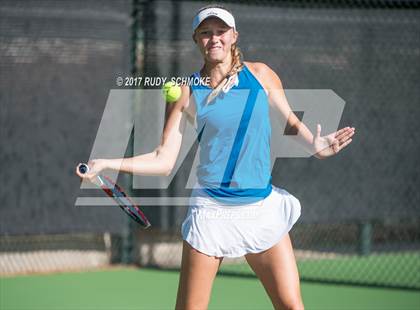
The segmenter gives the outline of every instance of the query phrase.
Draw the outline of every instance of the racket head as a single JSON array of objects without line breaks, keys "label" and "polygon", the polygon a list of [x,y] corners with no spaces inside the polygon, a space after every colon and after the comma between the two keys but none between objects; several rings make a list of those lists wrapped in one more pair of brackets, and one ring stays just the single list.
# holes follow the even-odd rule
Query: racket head
[{"label": "racket head", "polygon": [[101,176],[102,182],[101,186],[104,191],[117,202],[121,209],[128,214],[128,215],[145,229],[151,226],[151,224],[147,218],[141,210],[138,205],[133,202],[126,194],[124,190],[118,185],[112,181],[109,177],[105,176]]},{"label": "racket head", "polygon": [[[101,187],[104,192],[110,197],[114,199],[118,204],[121,209],[145,229],[151,226],[151,224],[147,218],[137,205],[127,196],[122,188],[111,180],[108,176],[101,176],[97,175],[96,180],[100,182],[93,182]],[[83,175],[89,171],[89,167],[86,163],[81,163],[78,168],[79,172]]]}]

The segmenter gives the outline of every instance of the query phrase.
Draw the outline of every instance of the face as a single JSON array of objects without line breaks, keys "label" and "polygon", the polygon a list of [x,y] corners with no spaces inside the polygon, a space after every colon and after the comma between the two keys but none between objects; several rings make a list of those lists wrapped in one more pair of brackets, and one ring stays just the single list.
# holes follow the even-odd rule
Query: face
[{"label": "face", "polygon": [[196,30],[193,37],[201,52],[206,61],[214,63],[222,62],[231,57],[231,47],[236,41],[239,34],[217,17],[205,19]]}]

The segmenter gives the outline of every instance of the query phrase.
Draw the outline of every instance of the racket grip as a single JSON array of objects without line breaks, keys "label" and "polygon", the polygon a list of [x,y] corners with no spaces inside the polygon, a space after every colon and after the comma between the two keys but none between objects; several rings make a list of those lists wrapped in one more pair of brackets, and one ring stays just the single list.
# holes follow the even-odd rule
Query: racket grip
[{"label": "racket grip", "polygon": [[88,172],[89,170],[89,168],[87,164],[83,163],[80,164],[78,169],[81,174],[84,174]]},{"label": "racket grip", "polygon": [[[81,163],[78,169],[81,174],[84,174],[89,172],[89,166],[85,163]],[[98,186],[102,186],[104,183],[101,177],[102,176],[97,175],[93,181],[92,182]]]}]

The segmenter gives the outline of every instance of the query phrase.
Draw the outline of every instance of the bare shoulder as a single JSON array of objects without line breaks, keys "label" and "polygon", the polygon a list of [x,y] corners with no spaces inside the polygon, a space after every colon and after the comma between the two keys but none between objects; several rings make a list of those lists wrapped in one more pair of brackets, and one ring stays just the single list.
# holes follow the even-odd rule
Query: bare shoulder
[{"label": "bare shoulder", "polygon": [[195,106],[193,100],[193,98],[190,86],[186,85],[181,85],[181,88],[182,94],[180,98],[176,103],[176,105],[180,110],[182,112],[186,112],[186,113],[190,118],[194,118],[195,116]]},{"label": "bare shoulder", "polygon": [[279,77],[269,66],[264,63],[260,62],[243,62],[254,75],[266,90],[268,90],[272,88],[277,88],[281,85],[281,81]]},{"label": "bare shoulder", "polygon": [[264,63],[260,62],[249,62],[247,61],[243,63],[250,69],[252,73],[262,74],[268,72],[266,71],[270,70],[269,66]]},{"label": "bare shoulder", "polygon": [[189,86],[184,85],[180,85],[181,89],[181,95],[179,99],[175,102],[166,104],[166,108],[165,115],[166,115],[165,122],[165,128],[170,128],[177,125],[180,120],[185,117],[191,124],[194,124],[195,114],[195,105],[190,99],[194,96],[191,96],[191,90]]}]

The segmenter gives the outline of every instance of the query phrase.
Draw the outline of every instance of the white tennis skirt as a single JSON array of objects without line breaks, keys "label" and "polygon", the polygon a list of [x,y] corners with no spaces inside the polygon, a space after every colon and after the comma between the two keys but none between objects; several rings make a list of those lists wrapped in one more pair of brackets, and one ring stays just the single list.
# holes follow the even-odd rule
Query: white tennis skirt
[{"label": "white tennis skirt", "polygon": [[240,257],[250,253],[259,253],[272,247],[291,229],[301,215],[301,206],[299,200],[285,190],[272,185],[272,191],[269,196],[255,203],[239,205],[224,205],[214,199],[196,185],[193,191],[200,191],[199,195],[190,197],[190,203],[187,215],[181,226],[182,238],[197,250],[209,256],[222,257]]}]

